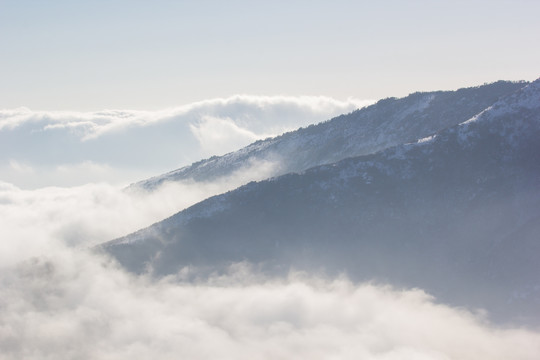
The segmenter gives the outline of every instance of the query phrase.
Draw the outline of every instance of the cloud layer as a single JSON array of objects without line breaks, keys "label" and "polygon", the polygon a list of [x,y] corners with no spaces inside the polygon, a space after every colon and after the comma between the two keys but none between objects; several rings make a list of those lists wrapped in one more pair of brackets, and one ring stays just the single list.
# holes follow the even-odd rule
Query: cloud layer
[{"label": "cloud layer", "polygon": [[[535,359],[540,351],[540,332],[524,329],[501,329],[489,323],[482,311],[475,313],[442,305],[419,289],[406,290],[373,284],[355,284],[343,277],[338,279],[292,272],[287,278],[270,278],[248,264],[233,264],[227,274],[207,274],[188,267],[175,275],[161,280],[128,274],[103,255],[93,253],[87,249],[96,244],[144,227],[209,196],[231,189],[247,181],[268,177],[277,163],[254,163],[218,183],[167,183],[151,194],[125,190],[103,183],[64,188],[54,187],[26,190],[5,182],[0,182],[0,347],[1,359],[216,359],[288,359],[297,358],[320,359]],[[53,161],[49,166],[64,176],[79,176],[86,172],[113,172],[119,170],[98,160],[79,156],[89,143],[88,153],[95,154],[99,145],[109,152],[121,145],[133,144],[114,161],[120,161],[131,152],[143,162],[153,158],[136,152],[142,138],[151,147],[172,129],[187,129],[191,140],[199,144],[199,155],[205,149],[214,151],[278,131],[257,117],[252,119],[242,108],[245,99],[239,102],[212,103],[217,112],[200,111],[194,118],[183,118],[178,114],[165,117],[138,116],[115,112],[93,115],[88,119],[46,115],[2,115],[0,136],[17,135],[13,141],[21,141],[20,154],[35,153],[35,158],[11,157],[5,164],[26,177],[44,175],[32,161],[54,155],[56,143],[72,145],[59,158],[70,166]],[[257,103],[268,119],[295,113],[280,100],[265,98]],[[329,103],[311,101],[308,108],[317,113]],[[282,128],[291,124],[292,120],[283,119]],[[41,147],[50,154],[34,152]],[[43,143],[33,144],[34,136]]]},{"label": "cloud layer", "polygon": [[0,110],[0,179],[26,188],[52,185],[69,186],[101,181],[121,183],[132,182],[180,167],[213,155],[220,155],[240,148],[254,141],[328,119],[339,114],[349,112],[372,102],[353,99],[341,101],[326,97],[313,97],[255,96],[239,95],[228,98],[207,100],[171,109],[156,111],[109,110],[96,112],[69,112],[33,111],[25,108]]},{"label": "cloud layer", "polygon": [[[501,329],[488,323],[483,312],[475,313],[442,305],[420,290],[400,290],[381,285],[352,283],[343,277],[335,279],[292,272],[287,278],[269,278],[247,264],[234,264],[226,274],[204,275],[196,269],[186,268],[174,276],[159,280],[144,276],[138,277],[126,273],[105,257],[88,251],[87,247],[108,237],[133,230],[162,216],[173,208],[183,206],[224,189],[216,184],[171,184],[150,195],[121,191],[109,185],[89,185],[73,188],[46,188],[32,191],[22,190],[10,184],[0,183],[0,353],[3,359],[192,359],[330,359],[535,359],[540,351],[540,333],[524,329]],[[230,179],[230,183],[245,181],[248,171]]]},{"label": "cloud layer", "polygon": [[154,282],[146,278],[135,278],[125,274],[104,262],[82,253],[71,253],[31,259],[2,272],[0,296],[0,347],[4,359],[146,359],[150,358],[169,359],[299,359],[462,359],[535,359],[540,350],[540,334],[525,330],[493,328],[471,313],[437,304],[421,290],[400,291],[383,286],[353,284],[345,279],[328,280],[293,274],[287,279],[267,279],[241,267],[230,275],[189,284],[172,278]]}]

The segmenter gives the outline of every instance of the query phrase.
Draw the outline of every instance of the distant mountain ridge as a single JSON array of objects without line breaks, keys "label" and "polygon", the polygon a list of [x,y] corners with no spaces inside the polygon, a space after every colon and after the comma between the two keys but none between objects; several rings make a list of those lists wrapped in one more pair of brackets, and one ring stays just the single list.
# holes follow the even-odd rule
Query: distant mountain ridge
[{"label": "distant mountain ridge", "polygon": [[495,83],[452,91],[440,91],[412,94],[402,99],[390,98],[381,100],[375,104],[335,118],[322,123],[293,131],[274,138],[258,141],[240,150],[221,156],[216,156],[147,180],[131,185],[133,187],[151,190],[168,181],[190,180],[199,181],[212,181],[226,176],[260,161],[269,161],[278,164],[272,176],[302,171],[314,166],[335,162],[348,157],[370,154],[388,147],[416,140],[465,121],[496,102],[500,97],[505,96],[524,86],[526,82],[510,82],[500,81]]},{"label": "distant mountain ridge", "polygon": [[[498,100],[459,124],[440,130],[431,136],[388,148],[372,154],[352,158],[244,186],[228,193],[210,198],[150,227],[103,245],[127,269],[136,272],[149,271],[158,276],[174,273],[185,266],[217,268],[232,262],[247,261],[264,265],[268,271],[279,271],[291,266],[312,271],[322,267],[331,272],[345,271],[355,280],[379,280],[401,286],[418,286],[453,304],[487,308],[497,319],[540,324],[540,279],[540,140],[540,79]],[[422,112],[411,111],[419,116],[422,121]]]}]

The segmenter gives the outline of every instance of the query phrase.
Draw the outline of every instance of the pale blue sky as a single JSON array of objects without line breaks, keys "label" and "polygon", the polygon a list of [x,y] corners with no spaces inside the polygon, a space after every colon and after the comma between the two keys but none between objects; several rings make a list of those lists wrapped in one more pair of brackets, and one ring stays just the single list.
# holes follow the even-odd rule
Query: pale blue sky
[{"label": "pale blue sky", "polygon": [[349,97],[368,99],[405,95],[418,90],[453,89],[498,80],[532,80],[540,76],[540,1],[313,1],[143,1],[127,0],[105,1],[53,1],[0,0],[0,108],[28,107],[35,110],[97,110],[111,108],[152,110],[184,104],[194,101],[237,94],[272,95],[324,95],[342,99]]}]

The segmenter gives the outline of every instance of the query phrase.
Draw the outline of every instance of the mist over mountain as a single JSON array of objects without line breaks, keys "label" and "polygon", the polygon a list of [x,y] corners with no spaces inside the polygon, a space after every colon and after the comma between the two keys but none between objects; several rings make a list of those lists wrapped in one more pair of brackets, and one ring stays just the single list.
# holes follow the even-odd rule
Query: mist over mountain
[{"label": "mist over mountain", "polygon": [[48,186],[71,186],[103,181],[124,185],[136,179],[142,179],[212,155],[220,155],[247,145],[255,141],[324,120],[330,117],[359,108],[373,102],[351,98],[344,101],[322,96],[262,96],[237,95],[226,98],[210,99],[167,109],[152,111],[128,110],[105,110],[92,112],[70,111],[38,111],[25,108],[0,109],[0,179],[20,187],[33,188]]},{"label": "mist over mountain", "polygon": [[[253,182],[228,193],[210,198],[150,227],[103,245],[125,268],[138,273],[148,271],[157,276],[172,274],[192,266],[213,271],[232,263],[244,261],[258,264],[270,273],[279,273],[291,267],[313,271],[323,269],[331,274],[345,272],[356,281],[372,280],[388,282],[398,286],[422,287],[442,301],[461,306],[485,308],[497,320],[539,324],[540,284],[538,277],[540,270],[540,157],[540,84],[539,79],[531,84],[499,83],[455,92],[417,93],[403,99],[387,99],[367,108],[319,125],[253,144],[239,152],[212,159],[152,180],[144,185],[151,187],[160,181],[190,177],[201,180],[217,177],[237,167],[251,157],[282,153],[282,172],[319,162],[329,164],[259,182]],[[368,154],[333,162],[350,154],[363,151]]]},{"label": "mist over mountain", "polygon": [[[388,147],[416,140],[467,120],[501,98],[524,86],[524,82],[500,82],[454,91],[418,92],[401,99],[389,98],[380,101],[375,104],[332,119],[328,121],[294,131],[272,138],[255,142],[241,150],[203,160],[171,172],[135,184],[134,188],[154,189],[165,182],[186,180],[201,182],[215,181],[259,163],[272,164],[274,176],[302,171],[314,166],[336,162],[348,157],[370,154]],[[253,180],[260,180],[254,173]]]}]

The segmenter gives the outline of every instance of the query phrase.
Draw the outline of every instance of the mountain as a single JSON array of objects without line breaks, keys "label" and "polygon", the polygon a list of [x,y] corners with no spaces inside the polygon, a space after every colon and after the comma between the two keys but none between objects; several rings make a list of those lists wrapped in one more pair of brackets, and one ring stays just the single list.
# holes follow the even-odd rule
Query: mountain
[{"label": "mountain", "polygon": [[[165,174],[132,185],[132,187],[150,190],[167,181],[191,180],[200,181],[214,181],[261,162],[269,162],[276,165],[272,176],[302,171],[314,166],[336,162],[348,157],[370,154],[388,147],[416,140],[430,135],[438,131],[465,121],[494,103],[501,97],[512,93],[527,84],[523,82],[499,82],[471,88],[466,88],[455,91],[418,92],[401,99],[391,98],[382,100],[373,105],[319,124],[300,129],[274,138],[258,141],[238,151],[218,157],[213,157]],[[253,179],[260,178],[254,175]]]},{"label": "mountain", "polygon": [[331,273],[345,272],[354,279],[382,281],[398,286],[421,287],[447,303],[488,309],[494,319],[540,324],[540,260],[540,79],[502,98],[466,121],[414,142],[391,147],[373,154],[351,158],[260,182],[253,182],[228,193],[210,198],[150,227],[103,245],[124,266],[134,272],[150,271],[157,276],[174,273],[187,265],[215,269],[233,262],[246,261],[258,264],[270,272],[286,271],[290,267],[314,271],[322,268]]}]

